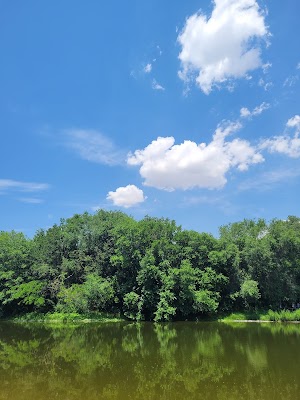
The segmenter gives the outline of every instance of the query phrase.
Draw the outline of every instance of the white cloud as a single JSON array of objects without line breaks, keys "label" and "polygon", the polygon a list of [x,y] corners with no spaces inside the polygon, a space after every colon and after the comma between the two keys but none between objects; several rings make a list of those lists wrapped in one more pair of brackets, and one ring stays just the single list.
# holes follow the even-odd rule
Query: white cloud
[{"label": "white cloud", "polygon": [[295,130],[292,136],[289,132],[285,132],[283,135],[275,136],[265,140],[263,140],[260,146],[261,149],[267,149],[271,153],[281,153],[293,158],[297,158],[300,157],[300,140],[299,136],[300,132],[300,115],[296,115],[289,119],[286,125],[287,129],[291,128]]},{"label": "white cloud", "polygon": [[[152,70],[152,65],[153,64],[149,63],[144,67],[144,72],[146,73],[150,73]],[[154,61],[153,59],[154,63],[156,60]]]},{"label": "white cloud", "polygon": [[179,73],[180,78],[186,81],[191,80],[196,74],[196,82],[205,94],[209,94],[214,86],[221,84],[230,79],[246,77],[247,73],[260,67],[267,67],[261,60],[261,51],[259,40],[266,39],[269,34],[263,15],[256,0],[214,0],[214,8],[210,18],[200,13],[194,14],[188,18],[183,30],[179,36],[178,41],[182,47],[179,57],[182,64],[182,69]]},{"label": "white cloud", "polygon": [[232,122],[218,126],[213,136],[212,141],[208,144],[202,143],[198,144],[192,141],[187,140],[176,146],[174,137],[159,137],[150,144],[144,150],[136,150],[133,154],[129,154],[127,161],[129,165],[140,165],[140,173],[144,180],[144,185],[166,190],[184,189],[184,190],[196,187],[213,189],[222,187],[227,183],[226,175],[232,168],[236,168],[241,171],[247,170],[249,165],[259,163],[265,160],[260,153],[246,141],[237,138],[230,141],[225,141],[226,137],[241,128],[241,124]]},{"label": "white cloud", "polygon": [[21,202],[29,204],[39,204],[43,203],[43,200],[38,198],[19,198],[18,200]]},{"label": "white cloud", "polygon": [[263,87],[265,91],[266,91],[270,90],[273,86],[273,82],[267,82],[263,79],[261,78],[258,83],[259,86]]},{"label": "white cloud", "polygon": [[261,114],[264,111],[270,108],[270,104],[265,102],[263,102],[263,103],[256,107],[251,111],[247,108],[245,107],[241,108],[240,112],[240,116],[243,118],[251,118],[252,116],[256,116]]},{"label": "white cloud", "polygon": [[298,115],[293,116],[295,117],[290,118],[287,122],[287,127],[294,128],[292,127],[296,128],[297,132],[299,132],[300,130],[300,116]]},{"label": "white cloud", "polygon": [[274,85],[273,82],[267,82],[264,86],[264,90],[266,91],[270,90]]},{"label": "white cloud", "polygon": [[204,205],[209,207],[210,206],[214,208],[214,209],[218,209],[223,213],[227,215],[231,215],[235,212],[235,207],[224,195],[220,196],[211,195],[203,196],[205,195],[202,195],[198,196],[190,196],[184,197],[183,204],[183,206],[187,206]]},{"label": "white cloud", "polygon": [[152,55],[148,55],[147,57],[147,61],[144,60],[144,61],[138,64],[135,68],[130,71],[130,76],[137,80],[141,78],[144,78],[144,75],[150,74],[153,70],[153,68],[155,64],[161,56],[163,52],[162,51],[159,45],[157,45],[154,50],[154,55],[152,50]]},{"label": "white cloud", "polygon": [[291,87],[295,85],[298,81],[299,80],[299,76],[295,75],[294,75],[287,77],[284,82],[282,87]]},{"label": "white cloud", "polygon": [[0,179],[0,193],[6,192],[6,191],[10,190],[22,192],[36,192],[40,191],[47,190],[51,187],[49,186],[51,185],[44,183],[24,182],[7,179]]},{"label": "white cloud", "polygon": [[264,173],[259,176],[256,176],[253,180],[253,178],[246,180],[240,184],[238,188],[240,191],[253,190],[253,189],[263,191],[271,189],[277,184],[283,183],[285,184],[289,181],[300,176],[300,169],[283,169],[281,170],[277,170],[269,171]]},{"label": "white cloud", "polygon": [[276,136],[263,142],[263,144],[261,148],[267,148],[270,153],[281,153],[293,158],[297,158],[300,157],[300,138],[298,137],[292,137],[292,138],[286,135],[287,136]]},{"label": "white cloud", "polygon": [[262,65],[263,74],[264,73],[265,75],[272,66],[272,63],[268,62]]},{"label": "white cloud", "polygon": [[161,85],[154,79],[153,78],[152,85],[152,89],[157,90],[163,91],[166,89]]},{"label": "white cloud", "polygon": [[298,62],[296,69],[300,69],[300,62]]},{"label": "white cloud", "polygon": [[143,191],[135,186],[136,185],[128,185],[125,187],[121,187],[117,188],[115,192],[111,191],[109,192],[106,199],[112,201],[114,205],[119,206],[126,208],[129,208],[134,206],[145,201],[147,197],[144,197]]},{"label": "white cloud", "polygon": [[246,118],[251,116],[251,113],[249,109],[245,107],[241,108],[240,113],[240,115],[242,118]]},{"label": "white cloud", "polygon": [[77,152],[81,158],[93,162],[109,165],[116,165],[121,164],[124,159],[124,155],[122,155],[120,151],[116,149],[112,141],[97,131],[91,130],[72,129],[64,131],[64,132],[68,139],[66,145]]},{"label": "white cloud", "polygon": [[160,56],[164,53],[163,52],[158,44],[156,47],[158,51]]}]

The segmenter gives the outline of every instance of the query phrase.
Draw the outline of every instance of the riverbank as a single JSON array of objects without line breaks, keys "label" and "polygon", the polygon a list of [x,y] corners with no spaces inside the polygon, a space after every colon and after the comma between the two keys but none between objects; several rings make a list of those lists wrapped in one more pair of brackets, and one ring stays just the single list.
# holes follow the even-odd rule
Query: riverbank
[{"label": "riverbank", "polygon": [[[118,322],[129,321],[125,317],[115,314],[96,312],[86,314],[72,313],[63,313],[56,312],[52,313],[48,313],[44,314],[40,313],[30,313],[2,319],[3,320],[7,320],[15,322],[34,322],[57,323],[80,322],[80,323],[103,322]],[[291,311],[287,310],[276,311],[270,310],[254,310],[250,311],[237,312],[228,314],[216,315],[209,317],[198,318],[195,320],[199,322],[204,321],[235,322],[255,322],[259,323],[268,322],[287,322],[300,323],[300,310]]]},{"label": "riverbank", "polygon": [[98,313],[98,312],[86,314],[70,313],[60,313],[56,312],[54,313],[49,313],[45,314],[39,313],[30,313],[8,318],[3,318],[2,321],[23,322],[34,322],[55,323],[59,323],[78,322],[82,323],[103,322],[121,322],[126,320],[122,317],[118,315],[103,313]]},{"label": "riverbank", "polygon": [[232,313],[226,316],[222,316],[217,320],[224,322],[291,322],[300,323],[300,309],[292,311],[288,310],[272,311],[274,310],[262,311],[256,310],[245,312]]}]

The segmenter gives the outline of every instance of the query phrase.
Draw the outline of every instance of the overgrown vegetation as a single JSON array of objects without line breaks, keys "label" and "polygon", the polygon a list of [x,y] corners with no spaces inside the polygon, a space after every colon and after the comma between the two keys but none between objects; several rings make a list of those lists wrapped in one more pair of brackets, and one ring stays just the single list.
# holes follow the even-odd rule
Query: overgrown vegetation
[{"label": "overgrown vegetation", "polygon": [[249,320],[256,321],[261,321],[282,322],[296,322],[300,321],[300,310],[290,311],[292,310],[284,310],[276,311],[270,310],[266,311],[256,310],[251,310],[244,312],[235,312],[231,313],[220,319],[223,321],[245,321]]},{"label": "overgrown vegetation", "polygon": [[[274,220],[268,224],[263,220],[247,220],[221,227],[218,239],[209,234],[183,230],[172,220],[146,217],[139,222],[121,212],[108,212],[101,210],[94,215],[86,213],[74,216],[47,230],[39,230],[32,240],[27,238],[21,233],[11,232],[0,232],[0,315],[5,318],[29,313],[65,315],[93,315],[100,313],[123,315],[130,319],[164,321],[179,319],[190,319],[242,310],[253,313],[257,309],[284,310],[296,306],[300,298],[300,218],[290,216],[286,221]],[[300,320],[300,312],[276,311],[267,313],[271,320]]]}]

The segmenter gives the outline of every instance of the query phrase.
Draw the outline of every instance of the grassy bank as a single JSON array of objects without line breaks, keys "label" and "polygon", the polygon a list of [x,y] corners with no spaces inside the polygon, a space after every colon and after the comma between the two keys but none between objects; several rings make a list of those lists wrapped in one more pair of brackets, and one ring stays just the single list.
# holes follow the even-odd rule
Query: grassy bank
[{"label": "grassy bank", "polygon": [[62,313],[57,312],[53,313],[49,313],[45,314],[39,313],[30,313],[13,317],[6,320],[17,322],[36,322],[57,323],[80,322],[84,323],[93,322],[120,322],[125,320],[121,316],[105,313],[90,313],[86,314],[70,313]]},{"label": "grassy bank", "polygon": [[288,310],[272,311],[274,310],[263,311],[255,310],[246,312],[242,312],[232,313],[228,315],[220,317],[219,320],[226,322],[227,321],[258,321],[281,322],[300,322],[300,309],[293,311]]},{"label": "grassy bank", "polygon": [[[40,313],[29,313],[9,318],[2,320],[7,320],[17,322],[34,322],[57,323],[80,322],[84,323],[95,322],[118,322],[127,321],[127,319],[119,315],[95,312],[86,314],[72,313],[62,313],[57,312],[53,313],[44,314]],[[295,311],[285,310],[277,311],[267,310],[255,310],[231,313],[226,315],[219,315],[212,317],[206,317],[195,319],[199,322],[204,321],[210,321],[233,322],[239,321],[243,322],[250,321],[281,322],[300,322],[300,309]]]}]

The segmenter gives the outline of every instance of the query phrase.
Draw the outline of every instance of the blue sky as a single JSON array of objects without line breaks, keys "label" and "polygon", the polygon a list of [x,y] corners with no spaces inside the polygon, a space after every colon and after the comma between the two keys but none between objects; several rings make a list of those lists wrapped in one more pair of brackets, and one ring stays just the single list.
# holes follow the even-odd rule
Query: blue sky
[{"label": "blue sky", "polygon": [[298,0],[273,1],[269,0],[193,0],[153,1],[127,0],[104,1],[54,0],[50,2],[13,0],[0,2],[0,121],[1,143],[0,174],[0,230],[20,230],[31,237],[38,228],[46,228],[76,213],[93,212],[98,208],[124,211],[138,219],[146,215],[175,219],[183,228],[216,233],[220,225],[248,218],[285,218],[289,215],[299,215],[300,177],[300,27],[299,22],[300,4]]}]

